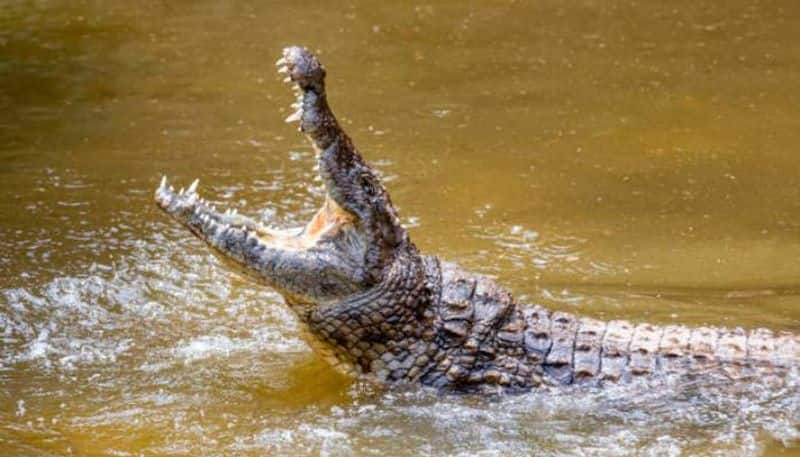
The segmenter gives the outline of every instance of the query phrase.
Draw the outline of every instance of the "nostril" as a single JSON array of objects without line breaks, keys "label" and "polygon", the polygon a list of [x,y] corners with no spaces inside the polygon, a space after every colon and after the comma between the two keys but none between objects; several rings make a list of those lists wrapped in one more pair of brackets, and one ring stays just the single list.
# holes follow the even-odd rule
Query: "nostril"
[{"label": "nostril", "polygon": [[298,46],[284,48],[283,56],[276,64],[280,67],[279,72],[283,71],[289,73],[289,79],[295,82],[303,88],[306,89],[312,86],[321,84],[325,76],[325,71],[317,58],[308,49]]}]

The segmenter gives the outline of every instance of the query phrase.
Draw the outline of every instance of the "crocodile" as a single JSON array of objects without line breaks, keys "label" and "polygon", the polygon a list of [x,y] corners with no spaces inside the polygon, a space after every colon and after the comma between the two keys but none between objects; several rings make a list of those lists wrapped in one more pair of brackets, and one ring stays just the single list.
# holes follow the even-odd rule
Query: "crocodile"
[{"label": "crocodile", "polygon": [[259,283],[277,290],[313,336],[311,346],[342,370],[385,383],[414,383],[454,391],[523,391],[539,387],[583,384],[598,385],[669,373],[696,374],[714,370],[744,376],[794,372],[800,362],[800,339],[796,334],[763,329],[663,326],[619,320],[603,321],[517,302],[509,291],[490,278],[466,271],[457,265],[419,252],[402,223],[379,174],[367,164],[328,106],[325,82],[326,70],[309,50],[295,46],[284,49],[277,65],[297,94],[294,112],[285,120],[297,123],[317,154],[319,175],[325,186],[325,197],[320,209],[304,227],[280,230],[230,210],[221,212],[198,195],[198,181],[176,192],[164,176],[154,195],[158,206],[202,240],[229,265]]}]

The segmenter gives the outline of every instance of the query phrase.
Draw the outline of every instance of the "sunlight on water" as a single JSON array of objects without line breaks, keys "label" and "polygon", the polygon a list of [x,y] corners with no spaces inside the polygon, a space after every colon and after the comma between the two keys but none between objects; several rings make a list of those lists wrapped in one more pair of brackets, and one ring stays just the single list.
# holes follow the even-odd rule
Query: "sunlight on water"
[{"label": "sunlight on water", "polygon": [[200,176],[205,198],[281,227],[308,221],[323,197],[312,150],[284,121],[292,98],[271,65],[282,46],[296,42],[319,50],[328,68],[331,104],[369,161],[381,172],[419,248],[496,278],[522,301],[605,319],[770,328],[800,332],[800,242],[799,114],[800,10],[794,1],[734,2],[495,2],[478,6],[453,2],[407,5],[364,1],[333,7],[274,2],[7,2],[0,11],[0,452],[10,456],[113,455],[326,455],[458,456],[563,455],[800,455],[800,374],[795,370],[776,378],[760,371],[745,381],[707,374],[588,389],[547,389],[511,397],[444,396],[412,386],[387,388],[341,377],[307,346],[303,328],[277,294],[232,274],[200,243],[154,208],[151,194],[162,172],[183,183]]}]

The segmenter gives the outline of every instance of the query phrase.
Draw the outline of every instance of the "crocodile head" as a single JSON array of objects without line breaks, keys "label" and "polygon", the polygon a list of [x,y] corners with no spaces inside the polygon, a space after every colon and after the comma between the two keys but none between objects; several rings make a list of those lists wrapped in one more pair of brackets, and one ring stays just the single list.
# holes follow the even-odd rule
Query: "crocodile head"
[{"label": "crocodile head", "polygon": [[287,118],[287,122],[299,122],[299,130],[306,134],[318,155],[320,176],[325,184],[326,197],[317,213],[305,226],[280,230],[266,227],[256,220],[230,211],[219,211],[199,196],[197,180],[185,190],[176,191],[164,177],[154,195],[158,206],[208,244],[230,265],[280,292],[289,304],[306,309],[310,306],[334,303],[346,297],[369,289],[383,281],[390,267],[401,254],[415,251],[377,174],[367,165],[339,125],[327,103],[325,87],[325,70],[315,56],[302,47],[288,47],[276,64],[297,93],[294,113]]}]

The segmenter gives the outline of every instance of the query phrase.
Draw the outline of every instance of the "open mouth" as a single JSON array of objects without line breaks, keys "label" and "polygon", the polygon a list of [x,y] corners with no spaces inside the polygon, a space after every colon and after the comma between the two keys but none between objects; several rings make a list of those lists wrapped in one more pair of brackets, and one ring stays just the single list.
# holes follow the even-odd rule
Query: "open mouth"
[{"label": "open mouth", "polygon": [[[240,214],[234,209],[220,212],[212,205],[201,197],[197,192],[199,180],[195,180],[185,191],[182,187],[178,192],[168,182],[164,176],[155,193],[155,199],[159,207],[179,221],[200,238],[219,248],[223,248],[228,252],[236,254],[237,250],[232,248],[239,244],[250,249],[256,249],[260,246],[288,250],[308,250],[319,244],[320,240],[324,239],[336,232],[346,225],[352,223],[352,217],[328,200],[306,226],[282,229],[266,226],[261,222]],[[245,260],[243,256],[238,260]]]},{"label": "open mouth", "polygon": [[[321,239],[353,221],[353,216],[328,199],[320,210],[306,226],[282,230],[266,226],[260,222],[237,213],[235,209],[218,212],[215,207],[200,197],[197,192],[199,180],[195,180],[188,188],[176,191],[164,176],[155,194],[156,202],[163,210],[181,222],[200,238],[215,246],[229,249],[239,244],[255,249],[260,245],[288,250],[307,250],[318,244]],[[284,81],[290,83],[297,96],[296,102],[291,105],[295,111],[286,118],[286,122],[301,121],[301,130],[311,127],[316,117],[319,100],[324,92],[323,81],[325,72],[321,65],[302,48],[292,47],[284,50],[283,55],[276,63],[279,73],[287,75]],[[225,242],[225,247],[216,245]]]},{"label": "open mouth", "polygon": [[349,138],[340,127],[327,102],[324,83],[325,70],[314,55],[303,47],[288,47],[276,64],[299,95],[292,107],[296,110],[285,120],[299,123],[299,129],[307,136],[317,154],[319,175],[325,185],[326,197],[322,207],[304,227],[281,230],[265,226],[260,222],[230,210],[220,212],[197,194],[197,180],[187,188],[176,191],[164,177],[154,195],[158,206],[192,231],[196,236],[209,244],[226,259],[233,260],[249,274],[293,297],[319,302],[352,293],[378,281],[385,266],[391,263],[401,247],[413,248],[379,177],[365,162]]}]

